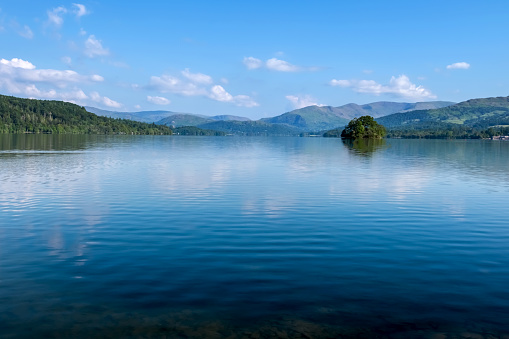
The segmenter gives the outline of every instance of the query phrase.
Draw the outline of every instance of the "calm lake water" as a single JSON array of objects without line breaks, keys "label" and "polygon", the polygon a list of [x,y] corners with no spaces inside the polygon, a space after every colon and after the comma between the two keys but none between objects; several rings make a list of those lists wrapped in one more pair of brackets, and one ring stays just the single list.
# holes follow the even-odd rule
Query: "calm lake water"
[{"label": "calm lake water", "polygon": [[509,141],[388,140],[376,145],[345,144],[339,139],[311,138],[249,138],[221,137],[0,135],[0,338],[88,338],[92,337],[209,338],[335,338],[339,337],[390,338],[500,337],[509,334]]}]

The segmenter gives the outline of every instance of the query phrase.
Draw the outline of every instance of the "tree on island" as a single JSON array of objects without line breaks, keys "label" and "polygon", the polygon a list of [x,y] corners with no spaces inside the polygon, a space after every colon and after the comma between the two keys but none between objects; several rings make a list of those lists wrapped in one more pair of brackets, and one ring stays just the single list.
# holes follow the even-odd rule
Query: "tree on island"
[{"label": "tree on island", "polygon": [[386,134],[386,130],[384,126],[380,125],[375,121],[373,117],[369,116],[360,116],[362,117],[352,119],[349,123],[341,133],[341,137],[347,139],[358,139],[362,138],[369,139],[379,139],[383,138]]}]

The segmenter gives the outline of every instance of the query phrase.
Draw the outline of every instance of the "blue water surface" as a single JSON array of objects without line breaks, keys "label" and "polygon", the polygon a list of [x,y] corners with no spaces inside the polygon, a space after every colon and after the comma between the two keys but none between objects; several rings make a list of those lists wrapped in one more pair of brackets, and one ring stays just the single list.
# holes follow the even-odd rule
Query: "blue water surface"
[{"label": "blue water surface", "polygon": [[338,139],[304,138],[0,135],[0,337],[194,337],[198,338],[373,337],[501,336],[509,332],[509,143],[496,141],[434,140],[388,140],[372,145],[349,144]]}]

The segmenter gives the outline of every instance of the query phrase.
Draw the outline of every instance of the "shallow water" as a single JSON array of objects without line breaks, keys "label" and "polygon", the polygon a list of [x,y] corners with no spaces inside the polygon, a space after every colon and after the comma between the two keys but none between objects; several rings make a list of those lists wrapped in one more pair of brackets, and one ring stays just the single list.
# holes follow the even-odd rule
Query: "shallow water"
[{"label": "shallow water", "polygon": [[346,144],[337,139],[309,138],[269,138],[130,136],[126,137],[90,136],[0,135],[0,337],[200,337],[204,338],[325,337],[498,337],[509,333],[509,150],[509,143],[489,141],[390,140],[374,145]]}]

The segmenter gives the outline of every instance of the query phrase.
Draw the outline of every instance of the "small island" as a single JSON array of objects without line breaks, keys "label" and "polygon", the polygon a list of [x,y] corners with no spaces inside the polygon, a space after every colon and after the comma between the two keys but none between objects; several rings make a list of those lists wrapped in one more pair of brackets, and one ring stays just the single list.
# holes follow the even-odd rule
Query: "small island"
[{"label": "small island", "polygon": [[346,139],[381,139],[385,137],[386,133],[385,127],[379,124],[375,121],[373,117],[367,115],[355,118],[349,122],[347,126],[340,133],[340,129],[336,129],[325,132],[323,136],[326,137],[340,137]]}]

